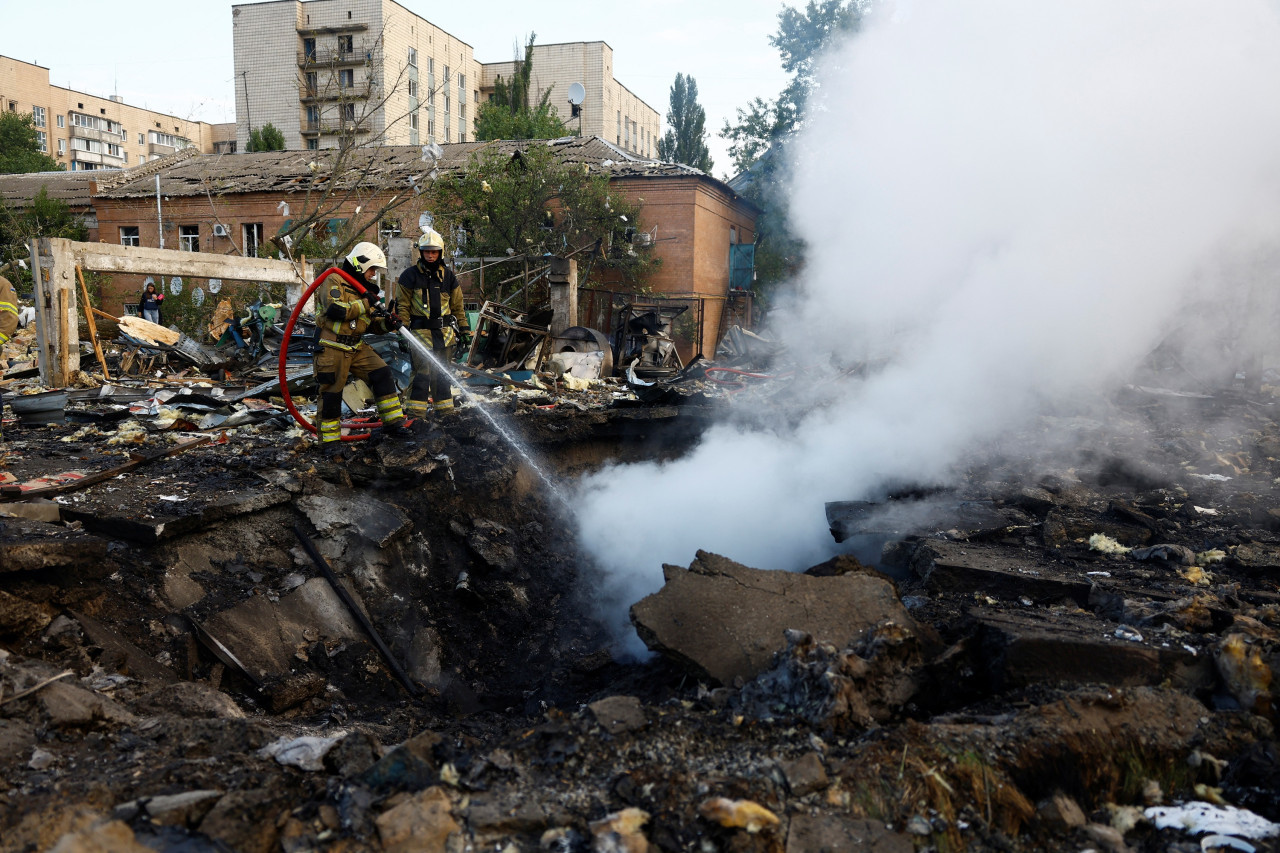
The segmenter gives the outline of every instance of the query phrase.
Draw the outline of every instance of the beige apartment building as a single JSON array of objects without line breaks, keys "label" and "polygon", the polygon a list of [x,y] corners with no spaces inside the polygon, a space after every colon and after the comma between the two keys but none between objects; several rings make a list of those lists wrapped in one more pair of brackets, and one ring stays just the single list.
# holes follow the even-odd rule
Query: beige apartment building
[{"label": "beige apartment building", "polygon": [[[250,130],[271,123],[283,133],[287,148],[329,148],[372,141],[395,145],[472,142],[480,101],[491,93],[497,74],[511,75],[512,61],[484,65],[475,58],[472,47],[393,0],[273,0],[232,6],[238,149],[245,151]],[[535,46],[534,77],[537,89],[554,86],[551,100],[560,116],[586,136],[600,135],[638,155],[655,151],[659,114],[612,78],[612,50],[603,42]],[[579,81],[587,92],[580,118],[569,121],[568,86]]]},{"label": "beige apartment building", "polygon": [[48,68],[0,55],[0,110],[32,114],[42,149],[70,171],[89,171],[133,166],[191,146],[203,153],[212,153],[218,128],[223,126],[188,120],[126,104],[119,96],[102,97],[52,85]]},{"label": "beige apartment building", "polygon": [[[608,140],[629,153],[648,158],[656,157],[657,140],[660,136],[660,116],[656,111],[613,77],[613,50],[607,43],[598,41],[543,45],[534,44],[530,96],[535,99],[550,88],[549,103],[563,122],[584,137],[596,136]],[[497,76],[510,80],[518,62],[512,61],[484,64],[481,91],[482,99],[492,94]],[[570,87],[575,83],[582,84],[585,95],[575,118],[568,100]]]}]

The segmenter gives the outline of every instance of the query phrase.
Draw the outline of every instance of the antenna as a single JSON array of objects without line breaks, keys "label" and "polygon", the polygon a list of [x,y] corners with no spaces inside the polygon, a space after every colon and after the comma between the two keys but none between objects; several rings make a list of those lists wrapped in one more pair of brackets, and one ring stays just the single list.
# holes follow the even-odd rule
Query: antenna
[{"label": "antenna", "polygon": [[578,118],[581,125],[581,105],[585,97],[585,87],[579,82],[574,82],[568,86],[568,101],[571,106],[571,118]]}]

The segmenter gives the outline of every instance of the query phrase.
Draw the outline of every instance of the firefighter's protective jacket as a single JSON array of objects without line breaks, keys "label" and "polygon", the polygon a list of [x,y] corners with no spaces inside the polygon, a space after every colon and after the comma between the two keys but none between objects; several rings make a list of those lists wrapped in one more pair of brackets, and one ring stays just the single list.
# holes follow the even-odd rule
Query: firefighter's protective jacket
[{"label": "firefighter's protective jacket", "polygon": [[15,288],[7,278],[0,276],[0,346],[8,342],[16,333],[19,322],[17,294]]},{"label": "firefighter's protective jacket", "polygon": [[[456,341],[456,332],[470,334],[469,325],[464,307],[462,290],[453,271],[441,261],[432,267],[420,261],[400,274],[396,290],[396,312],[400,319],[425,342],[433,346],[452,346]],[[445,317],[456,319],[456,331],[453,323]]]}]

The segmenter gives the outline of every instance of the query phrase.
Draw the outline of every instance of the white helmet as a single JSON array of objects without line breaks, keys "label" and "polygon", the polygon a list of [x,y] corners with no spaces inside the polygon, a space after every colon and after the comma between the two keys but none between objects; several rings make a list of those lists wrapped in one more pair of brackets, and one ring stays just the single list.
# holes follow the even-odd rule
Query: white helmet
[{"label": "white helmet", "polygon": [[419,251],[430,249],[435,249],[440,250],[443,255],[444,243],[442,236],[438,232],[430,228],[426,228],[416,243]]},{"label": "white helmet", "polygon": [[363,273],[370,268],[387,268],[387,261],[384,253],[376,244],[369,242],[360,242],[354,246],[346,260],[358,273]]}]

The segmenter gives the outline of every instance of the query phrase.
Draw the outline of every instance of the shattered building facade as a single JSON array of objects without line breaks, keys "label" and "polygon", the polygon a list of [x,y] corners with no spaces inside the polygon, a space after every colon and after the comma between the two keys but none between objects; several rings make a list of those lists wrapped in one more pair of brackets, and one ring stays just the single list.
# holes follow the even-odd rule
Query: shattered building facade
[{"label": "shattered building facade", "polygon": [[[112,242],[137,239],[136,246],[159,247],[156,204],[156,175],[160,181],[165,246],[219,254],[236,253],[251,255],[289,219],[303,215],[318,203],[310,164],[318,162],[307,151],[250,153],[233,157],[201,157],[189,153],[139,171],[125,171],[97,184],[93,196],[100,240]],[[565,160],[609,175],[612,186],[641,205],[645,230],[635,241],[634,251],[650,252],[662,261],[648,283],[655,294],[703,299],[701,352],[714,352],[729,291],[731,246],[754,242],[757,209],[718,180],[688,167],[633,158],[602,139],[573,138],[549,142]],[[338,230],[361,204],[367,209],[409,188],[408,177],[421,171],[421,151],[415,146],[386,146],[371,154],[377,163],[362,181],[363,188],[326,217],[323,227]],[[473,155],[493,147],[515,152],[522,142],[448,144],[436,168],[463,169]],[[120,275],[104,298],[113,312],[134,297],[138,283]],[[402,236],[417,239],[417,209],[409,206],[396,216],[403,224]]]},{"label": "shattered building facade", "polygon": [[[481,63],[470,45],[392,0],[279,0],[232,6],[238,147],[246,150],[250,130],[271,123],[283,133],[287,148],[321,149],[379,140],[391,145],[474,142],[474,126],[481,103],[492,94],[497,75],[510,79],[515,62]],[[585,136],[599,136],[636,155],[653,156],[660,131],[660,115],[613,77],[613,51],[604,41],[535,46],[531,97],[551,88],[556,112],[567,123],[570,119],[567,95],[570,84],[581,83],[586,94],[573,128]]]}]

